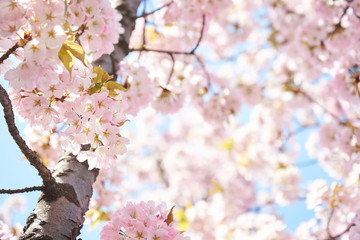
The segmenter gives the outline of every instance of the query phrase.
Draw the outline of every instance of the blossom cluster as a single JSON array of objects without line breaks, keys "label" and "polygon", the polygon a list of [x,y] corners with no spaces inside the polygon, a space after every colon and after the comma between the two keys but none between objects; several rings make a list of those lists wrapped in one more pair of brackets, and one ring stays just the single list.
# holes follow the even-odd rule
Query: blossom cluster
[{"label": "blossom cluster", "polygon": [[[126,151],[127,140],[121,136],[119,129],[125,122],[126,118],[124,112],[127,107],[126,99],[122,99],[121,86],[117,83],[100,68],[91,66],[91,60],[113,51],[113,44],[117,42],[119,35],[123,30],[119,22],[121,17],[111,6],[109,1],[96,0],[83,2],[53,1],[49,2],[33,1],[4,1],[3,23],[11,28],[14,21],[22,24],[12,28],[12,32],[3,32],[3,41],[17,42],[19,48],[15,51],[19,62],[16,67],[5,72],[5,79],[9,81],[9,92],[16,112],[33,127],[37,128],[38,133],[51,132],[55,129],[57,124],[63,124],[65,130],[59,132],[61,147],[77,155],[80,161],[88,160],[90,169],[109,167],[111,162]],[[57,161],[56,157],[59,153],[60,147],[57,143],[53,156],[41,156],[44,161]],[[17,16],[20,21],[11,16]],[[19,40],[17,36],[23,38]],[[45,153],[40,150],[40,154]]]},{"label": "blossom cluster", "polygon": [[156,87],[154,81],[151,80],[148,70],[137,61],[130,59],[120,62],[120,69],[117,74],[122,79],[123,83],[127,90],[124,93],[124,97],[128,103],[128,107],[126,113],[135,116],[140,109],[147,107],[153,98],[154,92]]},{"label": "blossom cluster", "polygon": [[[216,10],[210,7],[205,10],[201,7],[206,1],[189,4],[185,1],[175,1],[168,6],[158,11],[158,15],[148,18],[160,24],[146,23],[140,18],[131,40],[135,49],[144,43],[147,49],[189,52],[200,35],[202,16],[207,16],[199,56],[209,60],[206,73],[192,56],[173,55],[173,60],[167,53],[144,51],[137,56],[149,65],[148,70],[160,90],[154,99],[160,100],[165,97],[161,104],[150,104],[155,110],[139,111],[136,121],[138,130],[128,134],[139,140],[129,148],[129,154],[142,164],[123,161],[124,174],[136,182],[142,196],[173,201],[182,206],[180,225],[184,225],[194,239],[235,239],[255,237],[255,239],[323,239],[335,237],[346,239],[357,232],[357,221],[354,217],[358,210],[359,188],[358,184],[359,132],[359,68],[358,27],[360,22],[358,12],[359,1],[233,1],[232,7],[216,12],[216,21],[212,17]],[[269,232],[266,227],[252,225],[245,229],[243,219],[244,213],[260,206],[266,211],[267,207],[293,204],[305,196],[308,209],[315,212],[311,220],[301,223],[293,234],[286,233],[284,224],[271,215],[255,214],[254,219],[273,219],[275,232]],[[309,129],[313,132],[306,143],[306,153],[335,181],[313,180],[305,188],[297,158],[302,148],[295,135]],[[243,202],[231,197],[234,189],[242,189]],[[243,108],[251,112],[244,122],[241,112]],[[172,117],[160,117],[156,112],[173,113]],[[150,183],[156,187],[144,190],[142,186]],[[141,31],[144,31],[147,38],[143,43]],[[175,9],[180,5],[185,6],[182,12]],[[215,4],[223,4],[227,1],[210,1]],[[263,190],[254,190],[258,185],[265,186]],[[196,107],[187,113],[189,104]],[[196,5],[196,11],[187,10]],[[147,129],[150,124],[156,128]]]},{"label": "blossom cluster", "polygon": [[[69,72],[64,72],[60,77],[61,82],[53,86],[47,91],[42,91],[38,90],[17,92],[12,91],[10,96],[16,104],[15,108],[20,116],[29,121],[30,125],[36,126],[38,133],[42,133],[45,131],[53,131],[56,127],[50,128],[51,124],[65,124],[65,130],[59,131],[60,137],[57,143],[53,142],[51,160],[56,162],[59,151],[59,141],[62,148],[70,151],[74,154],[78,154],[78,160],[83,161],[88,160],[89,168],[106,168],[110,167],[112,162],[120,155],[126,152],[127,139],[121,136],[120,131],[120,127],[127,121],[124,112],[127,108],[127,104],[118,90],[103,88],[98,89],[95,93],[90,92],[96,87],[93,80],[99,75],[104,73],[101,70],[94,74],[92,66],[86,67],[80,61],[76,61],[70,77]],[[31,135],[27,135],[31,138],[37,137],[34,131]],[[46,158],[50,157],[42,154],[41,157]],[[43,153],[40,145],[39,152]]]},{"label": "blossom cluster", "polygon": [[0,207],[0,239],[3,240],[13,240],[18,239],[22,231],[22,227],[20,223],[18,223],[14,224],[14,220],[12,217],[12,213],[16,212],[20,212],[20,213],[25,211],[26,203],[26,198],[21,195],[16,194],[10,196],[4,201]]},{"label": "blossom cluster", "polygon": [[18,238],[12,234],[10,228],[0,220],[0,239],[3,240],[15,240]]},{"label": "blossom cluster", "polygon": [[181,240],[179,239],[189,240],[189,238],[184,236],[180,231],[176,229],[176,223],[173,218],[172,208],[170,211],[166,209],[166,204],[164,203],[157,205],[152,201],[135,204],[131,202],[128,202],[125,207],[115,212],[112,217],[112,220],[104,226],[101,232],[101,240],[111,240],[115,239],[120,240],[127,240],[125,239],[133,240],[137,239],[142,240]]}]

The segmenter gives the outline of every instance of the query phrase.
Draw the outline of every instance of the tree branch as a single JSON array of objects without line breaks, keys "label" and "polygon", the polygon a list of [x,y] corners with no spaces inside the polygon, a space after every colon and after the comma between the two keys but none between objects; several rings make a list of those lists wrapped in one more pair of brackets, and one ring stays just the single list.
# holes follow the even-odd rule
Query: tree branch
[{"label": "tree branch", "polygon": [[54,178],[53,178],[49,169],[42,163],[38,157],[36,152],[30,149],[27,145],[25,141],[21,136],[15,124],[15,120],[13,111],[11,101],[5,89],[0,85],[0,102],[3,107],[4,115],[8,128],[10,134],[17,144],[21,151],[28,160],[32,166],[33,166],[37,169],[38,173],[42,179],[45,187],[50,188],[55,182]]},{"label": "tree branch", "polygon": [[151,15],[160,10],[171,5],[173,2],[174,1],[171,1],[158,8],[148,13],[145,12],[145,8],[144,11],[142,14],[143,15],[138,16],[137,18],[145,17],[145,18],[150,15]]},{"label": "tree branch", "polygon": [[0,194],[12,194],[28,192],[35,191],[44,191],[44,186],[36,186],[32,187],[28,187],[20,189],[0,189]]},{"label": "tree branch", "polygon": [[175,64],[175,60],[173,55],[171,54],[169,54],[170,57],[172,61],[172,65],[168,79],[168,80],[166,84],[167,85],[170,83],[172,75],[173,75]]},{"label": "tree branch", "polygon": [[340,237],[344,234],[348,232],[351,228],[352,227],[356,225],[353,223],[351,224],[342,232],[332,237],[335,239],[338,239]]},{"label": "tree branch", "polygon": [[[169,84],[171,77],[173,74],[174,69],[175,61],[174,55],[189,55],[194,56],[199,64],[205,75],[207,83],[207,87],[209,87],[211,82],[210,80],[210,76],[206,69],[204,62],[201,59],[195,52],[198,48],[203,38],[206,21],[206,18],[204,14],[202,17],[202,24],[200,32],[200,35],[197,42],[193,48],[189,51],[164,50],[158,49],[150,49],[145,46],[146,40],[144,37],[145,35],[145,25],[144,23],[143,42],[142,47],[138,49],[129,49],[129,51],[140,52],[140,55],[143,51],[148,52],[155,52],[169,55],[171,58],[172,62],[172,66],[167,83],[167,85]],[[173,2],[171,2],[167,4],[169,5]]]},{"label": "tree branch", "polygon": [[21,47],[17,44],[19,43],[17,43],[12,47],[4,54],[0,57],[0,64],[2,64],[11,54],[15,52],[18,47]]},{"label": "tree branch", "polygon": [[199,46],[201,42],[203,37],[204,31],[206,20],[205,14],[203,14],[202,19],[202,25],[199,38],[195,46],[190,52],[191,53],[195,53],[195,52]]}]

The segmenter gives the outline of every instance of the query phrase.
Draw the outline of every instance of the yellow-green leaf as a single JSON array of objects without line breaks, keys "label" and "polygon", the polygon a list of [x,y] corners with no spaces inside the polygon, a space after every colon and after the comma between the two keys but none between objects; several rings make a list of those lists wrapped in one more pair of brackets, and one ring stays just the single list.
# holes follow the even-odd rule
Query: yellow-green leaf
[{"label": "yellow-green leaf", "polygon": [[63,47],[67,50],[70,51],[73,56],[82,61],[82,62],[86,67],[85,60],[85,52],[81,45],[78,44],[72,41],[68,40],[67,40],[63,43]]},{"label": "yellow-green leaf", "polygon": [[95,84],[94,86],[88,89],[88,90],[89,95],[93,95],[91,94],[97,93],[101,91],[101,85]]},{"label": "yellow-green leaf", "polygon": [[97,67],[93,67],[93,73],[96,73],[97,75],[94,79],[93,77],[93,81],[95,84],[100,83],[104,83],[113,78],[113,76],[108,74],[108,73],[99,66],[95,66]]},{"label": "yellow-green leaf", "polygon": [[66,69],[67,69],[70,73],[74,64],[74,57],[69,50],[68,51],[64,46],[64,44],[59,51],[58,54],[58,55],[60,59],[64,65]]},{"label": "yellow-green leaf", "polygon": [[120,84],[114,81],[109,81],[107,82],[102,86],[109,90],[109,97],[114,97],[118,95],[119,94],[115,91],[117,90],[124,91],[128,90],[125,88]]}]

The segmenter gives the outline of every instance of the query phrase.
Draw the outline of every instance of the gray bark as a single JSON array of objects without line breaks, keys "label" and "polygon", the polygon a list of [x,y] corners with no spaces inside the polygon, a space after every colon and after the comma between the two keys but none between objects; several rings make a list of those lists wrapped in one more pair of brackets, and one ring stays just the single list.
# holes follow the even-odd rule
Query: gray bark
[{"label": "gray bark", "polygon": [[90,199],[92,195],[92,185],[95,181],[99,170],[89,171],[87,163],[81,163],[77,161],[76,157],[69,153],[64,153],[61,157],[52,174],[56,181],[56,189],[49,192],[45,191],[40,197],[36,207],[27,220],[23,236],[19,239],[47,240],[54,239],[74,239],[79,235],[82,224],[84,221],[84,215],[88,208]]},{"label": "gray bark", "polygon": [[[84,221],[84,214],[88,209],[93,190],[92,185],[95,181],[99,170],[89,171],[87,163],[81,163],[77,161],[75,156],[70,153],[64,153],[55,168],[52,174],[56,181],[55,186],[50,189],[45,189],[39,199],[35,208],[28,218],[23,235],[19,238],[23,240],[27,239],[36,240],[75,240],[80,233],[80,230]],[[141,0],[121,0],[116,2],[116,8],[123,16],[121,23],[125,30],[124,34],[120,36],[120,40],[112,54],[101,57],[95,64],[103,66],[102,68],[113,74],[118,70],[118,63],[129,53],[128,42],[135,25],[136,13]]]}]

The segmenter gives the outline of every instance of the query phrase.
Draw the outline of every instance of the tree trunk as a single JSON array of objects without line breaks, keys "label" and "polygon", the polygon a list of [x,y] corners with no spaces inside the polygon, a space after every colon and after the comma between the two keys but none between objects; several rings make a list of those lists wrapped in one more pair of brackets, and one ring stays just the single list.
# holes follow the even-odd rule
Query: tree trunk
[{"label": "tree trunk", "polygon": [[[75,240],[80,233],[80,230],[85,219],[84,218],[85,213],[88,209],[93,190],[92,185],[95,181],[98,174],[98,170],[89,171],[87,163],[81,163],[77,161],[75,156],[70,153],[64,153],[61,157],[52,174],[56,181],[56,191],[44,191],[40,197],[34,210],[28,218],[23,235],[19,238],[22,240],[28,239],[35,240]],[[119,42],[115,47],[115,51],[110,55],[103,56],[94,63],[100,66],[114,75],[118,69],[118,63],[129,53],[128,42],[135,25],[136,13],[141,0],[120,0],[115,3],[116,8],[123,16],[121,22],[126,32],[120,36]]]},{"label": "tree trunk", "polygon": [[92,185],[95,181],[99,170],[89,171],[87,163],[80,163],[75,156],[69,153],[64,153],[61,157],[52,174],[58,184],[56,192],[44,192],[40,197],[35,209],[30,215],[24,228],[24,233],[20,239],[40,239],[45,240],[56,239],[74,239],[79,235],[82,224],[84,221],[84,215],[88,208],[90,199],[92,195]]}]

